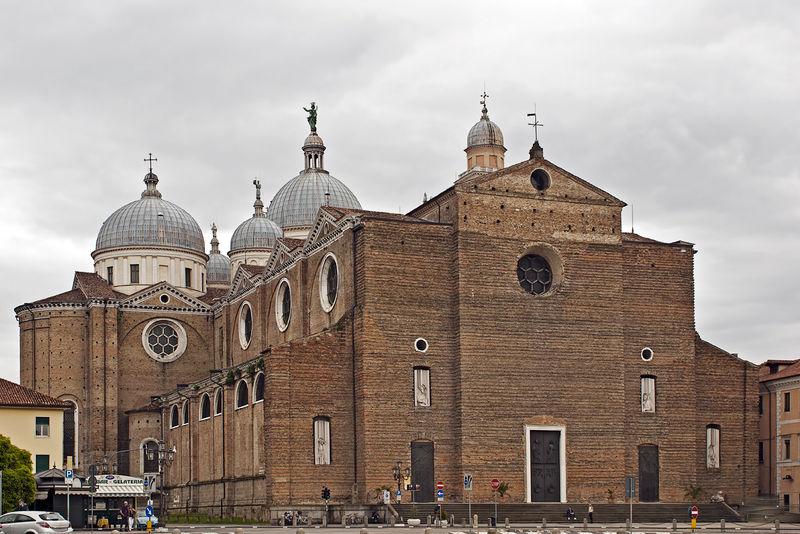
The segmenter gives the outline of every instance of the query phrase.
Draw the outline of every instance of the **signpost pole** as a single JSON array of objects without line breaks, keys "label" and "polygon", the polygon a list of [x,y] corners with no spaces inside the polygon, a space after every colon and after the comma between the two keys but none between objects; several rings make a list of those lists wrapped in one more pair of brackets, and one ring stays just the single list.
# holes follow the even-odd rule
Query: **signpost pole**
[{"label": "signpost pole", "polygon": [[496,526],[498,518],[497,511],[497,490],[493,490],[494,498],[494,524],[491,526]]},{"label": "signpost pole", "polygon": [[67,484],[67,520],[70,521],[70,490],[71,484]]}]

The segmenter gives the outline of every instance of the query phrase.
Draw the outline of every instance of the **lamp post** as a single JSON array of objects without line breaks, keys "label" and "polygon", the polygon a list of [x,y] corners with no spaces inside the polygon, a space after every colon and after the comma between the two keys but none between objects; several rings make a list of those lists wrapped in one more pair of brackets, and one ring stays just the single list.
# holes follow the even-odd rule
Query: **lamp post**
[{"label": "lamp post", "polygon": [[158,463],[159,485],[160,485],[159,494],[160,507],[159,512],[162,517],[162,523],[163,525],[165,504],[164,495],[164,478],[163,474],[164,470],[164,465],[169,465],[174,459],[177,450],[175,444],[169,449],[167,449],[164,440],[158,440],[158,446],[157,450],[149,449],[147,451],[148,460],[153,461],[157,453]]},{"label": "lamp post", "polygon": [[392,467],[393,478],[397,481],[398,492],[397,499],[399,503],[401,501],[400,496],[401,495],[402,481],[410,476],[410,467],[402,468],[402,461],[397,461],[396,465]]}]

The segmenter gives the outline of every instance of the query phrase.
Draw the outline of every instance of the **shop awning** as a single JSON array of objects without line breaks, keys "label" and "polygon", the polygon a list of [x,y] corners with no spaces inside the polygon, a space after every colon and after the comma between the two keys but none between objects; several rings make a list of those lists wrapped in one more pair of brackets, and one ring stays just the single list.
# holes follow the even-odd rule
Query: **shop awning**
[{"label": "shop awning", "polygon": [[144,488],[142,483],[118,483],[114,484],[98,484],[95,497],[143,497],[148,495]]}]

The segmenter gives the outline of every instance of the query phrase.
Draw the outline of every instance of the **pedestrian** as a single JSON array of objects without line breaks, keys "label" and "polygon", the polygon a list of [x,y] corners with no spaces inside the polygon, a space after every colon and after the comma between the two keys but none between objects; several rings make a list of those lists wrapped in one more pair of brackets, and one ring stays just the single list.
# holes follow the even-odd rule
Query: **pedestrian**
[{"label": "pedestrian", "polygon": [[575,520],[575,514],[574,509],[570,506],[569,505],[568,508],[566,515],[568,520]]},{"label": "pedestrian", "polygon": [[593,513],[594,509],[592,503],[589,503],[588,508],[589,523],[593,523]]},{"label": "pedestrian", "polygon": [[29,509],[26,502],[22,499],[19,499],[17,509],[15,510],[20,511],[28,511]]},{"label": "pedestrian", "polygon": [[135,530],[135,524],[136,510],[132,507],[130,507],[130,509],[128,519],[128,530],[129,532]]},{"label": "pedestrian", "polygon": [[124,501],[120,509],[120,513],[122,521],[122,528],[130,531],[130,524],[128,519],[131,515],[131,509],[127,501]]}]

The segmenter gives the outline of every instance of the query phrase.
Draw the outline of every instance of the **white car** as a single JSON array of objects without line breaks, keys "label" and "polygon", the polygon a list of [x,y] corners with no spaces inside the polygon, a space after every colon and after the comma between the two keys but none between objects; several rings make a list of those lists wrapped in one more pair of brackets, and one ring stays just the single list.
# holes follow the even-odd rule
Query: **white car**
[{"label": "white car", "polygon": [[16,511],[0,515],[0,534],[50,534],[57,533],[61,534],[73,532],[70,522],[57,512],[37,511]]}]

